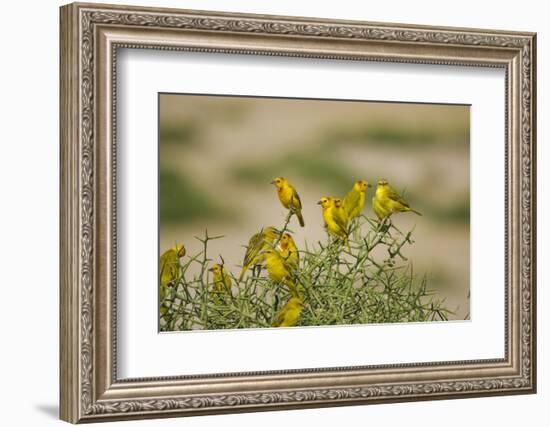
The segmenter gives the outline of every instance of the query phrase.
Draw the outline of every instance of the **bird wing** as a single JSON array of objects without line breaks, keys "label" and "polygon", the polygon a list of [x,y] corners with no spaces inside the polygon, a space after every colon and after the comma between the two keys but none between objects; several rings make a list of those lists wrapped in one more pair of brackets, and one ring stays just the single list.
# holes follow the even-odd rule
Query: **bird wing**
[{"label": "bird wing", "polygon": [[161,255],[160,260],[160,275],[162,276],[163,273],[169,260],[169,254],[167,253],[165,253]]},{"label": "bird wing", "polygon": [[401,204],[406,207],[409,207],[409,205],[396,191],[391,188],[389,188],[387,194],[390,199]]},{"label": "bird wing", "polygon": [[224,275],[224,281],[225,291],[229,291],[230,293],[232,286],[232,281],[230,276],[226,273]]},{"label": "bird wing", "polygon": [[179,279],[179,271],[178,266],[179,262],[177,257],[175,251],[169,250],[161,255],[159,269],[160,267],[160,278],[161,286],[165,286],[172,281]]},{"label": "bird wing", "polygon": [[264,229],[263,233],[263,239],[265,243],[267,243],[271,244],[277,239],[281,236],[281,231],[277,229],[274,227],[268,227],[268,229]]},{"label": "bird wing", "polygon": [[347,225],[341,215],[337,212],[336,208],[332,208],[331,213],[332,218],[337,225],[341,228],[343,232],[347,234]]},{"label": "bird wing", "polygon": [[280,326],[283,322],[285,317],[286,307],[284,307],[277,315],[277,316],[273,322],[272,321],[272,326],[276,326],[274,327]]},{"label": "bird wing", "polygon": [[293,263],[298,264],[300,258],[299,251],[296,245],[294,243],[290,245],[289,250],[289,254],[292,259],[293,259]]},{"label": "bird wing", "polygon": [[293,201],[296,201],[297,203],[297,207],[294,202],[293,205],[301,210],[302,206],[300,198],[297,192],[294,187],[291,186],[292,194]]},{"label": "bird wing", "polygon": [[337,216],[335,216],[334,219],[335,222],[341,229],[346,235],[347,233],[347,228],[345,223],[342,219]]},{"label": "bird wing", "polygon": [[244,266],[249,266],[254,260],[263,246],[264,242],[264,238],[262,233],[256,233],[250,238],[248,246],[246,251],[243,263]]},{"label": "bird wing", "polygon": [[175,252],[171,249],[162,254],[160,257],[160,262],[161,266],[169,262],[174,259],[175,259]]},{"label": "bird wing", "polygon": [[281,258],[283,265],[283,267],[290,273],[291,273],[296,270],[299,261],[295,258],[293,256],[292,252],[289,251],[287,255],[283,257],[281,254]]},{"label": "bird wing", "polygon": [[357,206],[358,206],[360,198],[360,194],[357,192],[353,190],[351,190],[345,197],[343,202],[344,206],[344,207],[348,213],[348,214]]}]

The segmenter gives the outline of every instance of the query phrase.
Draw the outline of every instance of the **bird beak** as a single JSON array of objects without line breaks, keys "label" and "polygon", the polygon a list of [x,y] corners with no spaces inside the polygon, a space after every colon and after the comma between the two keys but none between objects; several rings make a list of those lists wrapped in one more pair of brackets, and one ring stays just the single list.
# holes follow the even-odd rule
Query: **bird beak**
[{"label": "bird beak", "polygon": [[319,201],[315,204],[321,205],[321,203],[323,202]]},{"label": "bird beak", "polygon": [[369,188],[373,187],[373,185],[369,183],[367,184],[367,188]]},{"label": "bird beak", "polygon": [[213,268],[210,268],[207,270],[213,272]]},{"label": "bird beak", "polygon": [[275,184],[275,181],[274,180],[269,183],[271,184]]}]

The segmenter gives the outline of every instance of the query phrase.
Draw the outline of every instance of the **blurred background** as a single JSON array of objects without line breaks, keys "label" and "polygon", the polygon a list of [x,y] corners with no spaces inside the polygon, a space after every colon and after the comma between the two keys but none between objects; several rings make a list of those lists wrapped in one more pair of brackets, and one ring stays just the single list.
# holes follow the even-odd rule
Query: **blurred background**
[{"label": "blurred background", "polygon": [[302,229],[294,217],[290,224],[299,248],[303,248],[305,238],[310,244],[326,240],[320,208],[316,203],[323,196],[345,196],[357,179],[367,179],[371,184],[363,213],[375,218],[370,203],[377,180],[385,177],[396,191],[403,192],[410,205],[423,213],[422,217],[407,213],[396,215],[392,221],[403,232],[415,227],[414,245],[404,250],[419,275],[427,274],[429,287],[435,289],[454,313],[449,319],[459,320],[469,318],[469,174],[469,123],[470,111],[469,106],[258,98],[160,94],[160,170],[160,253],[180,242],[186,246],[188,256],[201,251],[201,243],[193,236],[218,235],[226,237],[209,243],[209,256],[217,263],[222,255],[227,268],[238,276],[248,238],[266,225],[282,227],[287,211],[282,207],[270,182],[275,176],[286,176],[301,196],[306,227]]}]

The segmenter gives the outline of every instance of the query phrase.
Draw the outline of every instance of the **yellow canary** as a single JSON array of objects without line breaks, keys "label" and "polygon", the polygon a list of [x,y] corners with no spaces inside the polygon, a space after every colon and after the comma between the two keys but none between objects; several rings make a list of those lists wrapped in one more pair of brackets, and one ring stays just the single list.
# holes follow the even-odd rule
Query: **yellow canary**
[{"label": "yellow canary", "polygon": [[300,298],[296,297],[292,297],[282,309],[280,310],[275,319],[272,323],[272,326],[277,327],[290,327],[296,325],[300,317],[301,313],[303,309],[303,302]]},{"label": "yellow canary", "polygon": [[334,206],[332,198],[328,197],[322,197],[318,203],[322,208],[322,213],[326,228],[329,233],[335,236],[343,239],[347,239],[347,231],[344,225],[336,216],[334,213]]},{"label": "yellow canary", "polygon": [[335,212],[335,207],[333,198],[328,197],[324,197],[319,200],[318,204],[322,206],[322,213],[325,224],[325,227],[329,233],[342,240],[347,247],[349,252],[351,252],[351,250],[348,239],[348,235],[347,224],[343,222],[341,217]]},{"label": "yellow canary", "polygon": [[365,194],[367,190],[371,185],[366,181],[364,180],[359,180],[355,182],[353,187],[343,200],[344,208],[348,216],[349,220],[351,220],[360,215],[365,203]]},{"label": "yellow canary", "polygon": [[254,234],[250,239],[246,250],[243,262],[243,267],[238,281],[241,282],[247,270],[252,266],[260,263],[261,259],[260,254],[262,250],[272,247],[272,246],[276,239],[280,236],[280,232],[274,227],[270,226],[263,229],[258,233]]},{"label": "yellow canary", "polygon": [[349,217],[340,198],[332,198],[333,207],[332,209],[332,213],[335,220],[339,225],[343,226],[347,234],[347,226],[349,221]]},{"label": "yellow canary", "polygon": [[184,246],[176,244],[174,247],[168,250],[161,255],[159,264],[160,274],[160,314],[164,315],[168,309],[163,304],[164,300],[166,296],[169,284],[178,280],[181,278],[181,267],[180,269],[179,259],[186,255],[186,250]]},{"label": "yellow canary", "polygon": [[231,278],[227,273],[223,265],[218,264],[214,264],[209,270],[213,273],[213,278],[214,296],[216,303],[219,303],[220,301],[218,297],[223,294],[227,293],[231,293],[232,282]]},{"label": "yellow canary", "polygon": [[280,243],[280,248],[279,252],[285,263],[293,271],[297,269],[299,265],[299,253],[296,245],[292,237],[289,233],[285,233],[281,238]]},{"label": "yellow canary", "polygon": [[273,249],[268,249],[263,252],[263,255],[269,276],[273,281],[283,283],[287,285],[290,291],[294,294],[296,293],[296,288],[290,267],[285,263],[279,252]]},{"label": "yellow canary", "polygon": [[290,184],[286,178],[282,177],[276,177],[271,183],[275,185],[279,199],[282,204],[285,208],[290,210],[295,213],[299,221],[301,227],[305,226],[304,220],[302,214],[302,208],[301,201],[297,192],[295,188]]},{"label": "yellow canary", "polygon": [[386,180],[379,180],[375,194],[372,200],[373,205],[373,209],[379,219],[382,220],[394,213],[403,212],[413,212],[418,215],[422,215],[421,213],[411,208],[407,202],[394,190],[390,186]]}]

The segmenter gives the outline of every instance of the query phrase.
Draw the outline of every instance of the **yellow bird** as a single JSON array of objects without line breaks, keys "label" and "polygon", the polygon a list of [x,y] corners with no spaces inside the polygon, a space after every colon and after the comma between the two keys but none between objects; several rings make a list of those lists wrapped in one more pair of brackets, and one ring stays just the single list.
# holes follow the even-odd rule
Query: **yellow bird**
[{"label": "yellow bird", "polygon": [[299,221],[301,227],[305,226],[304,220],[302,214],[302,208],[301,201],[297,192],[295,188],[290,184],[286,178],[282,177],[276,177],[271,183],[275,185],[279,199],[283,206],[287,209],[291,210],[291,212],[295,213]]},{"label": "yellow bird", "polygon": [[347,236],[348,238],[347,230],[345,224],[337,216],[334,211],[334,204],[332,198],[328,197],[322,197],[318,203],[322,208],[322,213],[326,228],[329,233],[347,242]]},{"label": "yellow bird", "polygon": [[281,238],[280,244],[280,248],[279,252],[283,259],[286,265],[293,271],[297,269],[299,265],[299,252],[295,243],[292,237],[289,233],[285,233]]},{"label": "yellow bird", "polygon": [[272,326],[277,327],[290,327],[295,325],[298,323],[301,313],[303,309],[303,302],[300,298],[296,297],[292,297],[282,309],[280,310],[275,319],[272,323]]},{"label": "yellow bird", "polygon": [[341,216],[341,212],[339,213],[336,211],[338,210],[335,206],[334,199],[330,197],[322,197],[318,203],[322,208],[322,213],[325,225],[325,227],[330,234],[342,240],[347,247],[349,252],[351,251],[348,240],[348,235],[347,224]]},{"label": "yellow bird", "polygon": [[250,239],[246,250],[241,273],[239,277],[239,282],[242,280],[247,270],[252,266],[261,263],[261,251],[265,249],[271,248],[276,239],[280,236],[280,232],[275,227],[271,226],[262,229],[259,233],[254,234]]},{"label": "yellow bird", "polygon": [[292,274],[291,268],[285,262],[279,252],[273,249],[268,249],[263,252],[264,259],[269,276],[273,281],[286,284],[290,291],[294,294],[296,294],[296,288]]},{"label": "yellow bird", "polygon": [[372,200],[373,209],[379,219],[382,220],[394,213],[405,212],[413,212],[418,215],[422,215],[421,213],[411,208],[407,202],[394,190],[391,187],[386,180],[379,180],[375,194]]},{"label": "yellow bird", "polygon": [[213,273],[213,278],[214,296],[217,303],[221,302],[217,297],[226,293],[231,293],[232,282],[231,278],[225,269],[223,265],[218,264],[214,264],[209,270]]},{"label": "yellow bird", "polygon": [[160,289],[160,312],[161,316],[167,312],[167,308],[162,304],[167,296],[168,286],[181,278],[181,271],[179,259],[186,255],[186,250],[184,246],[176,244],[173,248],[169,249],[160,256],[159,266],[160,274],[160,281],[159,285]]},{"label": "yellow bird", "polygon": [[346,231],[346,235],[348,230],[347,227],[349,220],[348,214],[345,209],[342,202],[340,198],[332,198],[333,207],[332,210],[333,216],[335,220],[338,224],[342,225]]},{"label": "yellow bird", "polygon": [[365,196],[367,189],[372,186],[365,180],[359,180],[355,182],[353,187],[343,200],[344,208],[348,216],[349,220],[351,220],[359,216],[364,206],[365,200]]}]

